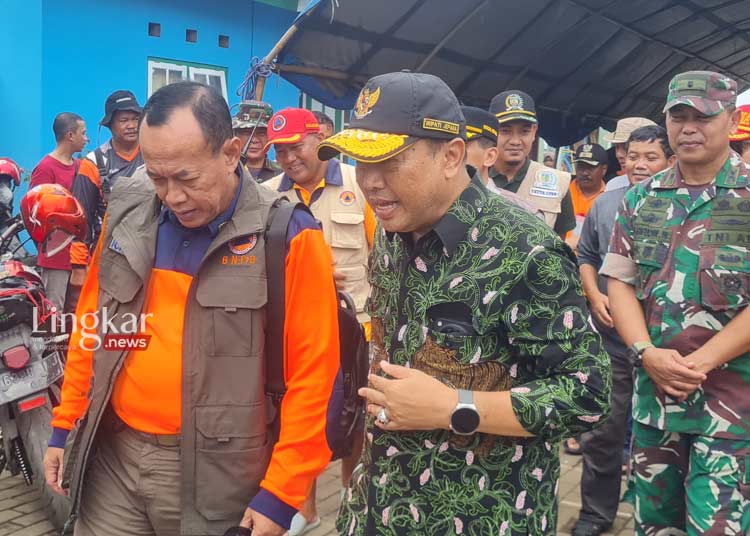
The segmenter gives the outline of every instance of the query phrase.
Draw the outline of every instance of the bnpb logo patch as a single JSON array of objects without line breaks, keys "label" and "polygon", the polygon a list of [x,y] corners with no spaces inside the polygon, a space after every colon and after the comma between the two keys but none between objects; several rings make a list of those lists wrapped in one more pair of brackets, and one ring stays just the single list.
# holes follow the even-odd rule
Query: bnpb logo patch
[{"label": "bnpb logo patch", "polygon": [[352,205],[356,199],[355,194],[351,191],[345,191],[340,194],[339,200],[340,199],[341,204],[348,206]]},{"label": "bnpb logo patch", "polygon": [[276,132],[281,131],[286,125],[286,118],[282,115],[277,115],[274,119],[271,126],[272,130]]},{"label": "bnpb logo patch", "polygon": [[257,235],[253,234],[245,237],[236,238],[229,242],[229,248],[232,253],[238,255],[245,255],[253,249],[257,243]]}]

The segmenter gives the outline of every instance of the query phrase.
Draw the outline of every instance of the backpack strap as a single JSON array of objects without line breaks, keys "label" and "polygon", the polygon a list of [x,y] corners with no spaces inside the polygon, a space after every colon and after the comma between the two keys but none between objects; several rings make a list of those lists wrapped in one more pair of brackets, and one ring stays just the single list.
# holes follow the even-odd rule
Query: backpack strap
[{"label": "backpack strap", "polygon": [[107,174],[107,168],[103,158],[103,154],[100,147],[97,147],[94,151],[95,161],[96,159],[96,165],[98,169],[100,176],[101,181]]},{"label": "backpack strap", "polygon": [[104,157],[100,147],[98,147],[94,150],[94,154],[100,178],[100,188],[105,199],[108,199],[108,197],[111,192],[111,179],[110,179],[108,166],[104,161]]},{"label": "backpack strap", "polygon": [[308,207],[302,203],[293,203],[282,197],[272,205],[265,234],[265,248],[267,277],[266,332],[265,345],[266,363],[266,393],[279,402],[286,391],[284,373],[283,339],[285,318],[285,269],[288,229],[295,210],[303,210],[311,214]]}]

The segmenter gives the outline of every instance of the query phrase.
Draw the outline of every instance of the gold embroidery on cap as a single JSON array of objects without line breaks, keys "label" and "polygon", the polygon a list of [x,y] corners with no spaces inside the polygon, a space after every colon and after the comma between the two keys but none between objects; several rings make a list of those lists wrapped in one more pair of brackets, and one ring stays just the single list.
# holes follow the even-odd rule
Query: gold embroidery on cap
[{"label": "gold embroidery on cap", "polygon": [[322,146],[328,146],[340,151],[357,157],[372,158],[386,155],[401,148],[406,144],[408,136],[404,135],[390,134],[367,131],[355,130],[350,130],[341,132],[324,141]]},{"label": "gold embroidery on cap", "polygon": [[373,108],[379,100],[381,93],[381,88],[379,87],[372,92],[369,87],[363,89],[359,96],[354,109],[354,114],[357,119],[362,119],[371,113]]},{"label": "gold embroidery on cap", "polygon": [[451,134],[458,135],[460,131],[460,127],[459,124],[451,122],[427,118],[423,118],[422,128],[428,130],[432,130],[444,132]]}]

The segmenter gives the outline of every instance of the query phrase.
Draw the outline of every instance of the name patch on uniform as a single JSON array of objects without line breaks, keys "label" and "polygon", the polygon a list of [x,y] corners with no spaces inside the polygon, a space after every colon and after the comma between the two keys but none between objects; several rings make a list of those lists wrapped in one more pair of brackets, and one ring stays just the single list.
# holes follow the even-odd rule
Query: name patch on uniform
[{"label": "name patch on uniform", "polygon": [[550,190],[539,188],[532,187],[529,191],[530,195],[538,197],[550,198],[554,198],[558,197],[557,190]]},{"label": "name patch on uniform", "polygon": [[427,130],[431,130],[443,132],[451,134],[458,135],[460,131],[460,127],[458,123],[428,118],[423,118],[422,128]]},{"label": "name patch on uniform", "polygon": [[255,247],[257,243],[257,235],[253,234],[243,237],[235,238],[229,242],[229,248],[232,253],[236,255],[244,255],[251,251]]},{"label": "name patch on uniform", "polygon": [[353,204],[356,198],[355,194],[351,191],[345,191],[340,194],[339,198],[341,204],[345,206],[349,206]]},{"label": "name patch on uniform", "polygon": [[113,238],[110,243],[109,248],[110,250],[114,251],[119,254],[124,255],[126,255],[124,251],[117,240]]}]

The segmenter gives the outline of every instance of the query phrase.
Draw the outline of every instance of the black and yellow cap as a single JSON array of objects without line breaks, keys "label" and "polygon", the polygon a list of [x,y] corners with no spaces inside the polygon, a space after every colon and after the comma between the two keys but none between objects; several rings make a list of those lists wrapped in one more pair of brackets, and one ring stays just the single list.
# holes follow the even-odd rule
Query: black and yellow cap
[{"label": "black and yellow cap", "polygon": [[342,153],[357,161],[369,163],[382,162],[402,152],[422,138],[441,139],[466,138],[466,123],[456,96],[443,80],[433,75],[401,71],[377,76],[370,79],[360,93],[353,111],[351,120],[348,128],[324,140],[317,148],[320,160],[328,160]]},{"label": "black and yellow cap", "polygon": [[535,103],[532,97],[526,93],[518,90],[509,90],[496,95],[492,100],[488,111],[496,116],[500,124],[515,120],[521,120],[536,124],[538,123],[536,112]]},{"label": "black and yellow cap", "polygon": [[486,138],[496,144],[497,142],[499,123],[497,118],[491,113],[481,108],[466,106],[462,106],[461,109],[466,120],[466,137],[468,141],[482,137]]}]

